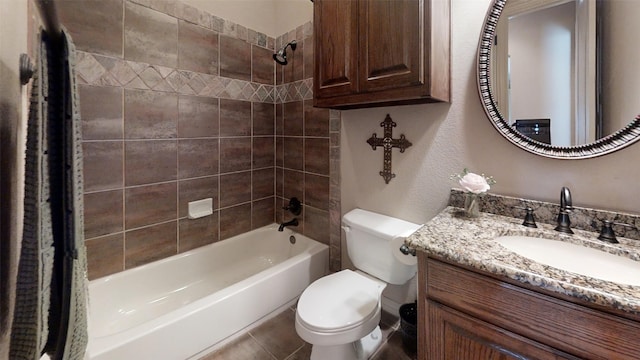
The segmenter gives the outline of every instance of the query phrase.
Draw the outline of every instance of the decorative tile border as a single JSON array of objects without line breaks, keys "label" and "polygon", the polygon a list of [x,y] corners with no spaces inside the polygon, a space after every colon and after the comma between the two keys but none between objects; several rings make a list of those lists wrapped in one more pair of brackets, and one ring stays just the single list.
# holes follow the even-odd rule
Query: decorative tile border
[{"label": "decorative tile border", "polygon": [[330,271],[339,271],[342,265],[341,260],[341,193],[340,182],[341,178],[340,165],[340,142],[341,114],[339,110],[329,110],[330,158],[330,177],[329,200],[330,262]]},{"label": "decorative tile border", "polygon": [[[241,80],[206,74],[131,61],[78,51],[76,70],[79,84],[106,86],[121,86],[131,89],[153,90],[165,92],[173,92],[181,94],[270,103],[276,102],[276,91],[274,86]],[[291,90],[287,88],[283,93],[283,97],[287,98],[304,90]]]},{"label": "decorative tile border", "polygon": [[279,85],[276,86],[275,94],[276,98],[276,103],[282,103],[305,100],[309,100],[313,99],[313,78],[306,79],[290,83]]},{"label": "decorative tile border", "polygon": [[[293,82],[276,85],[276,103],[282,103],[305,100],[313,100],[313,78],[310,77],[305,79]],[[308,22],[288,32],[277,37],[275,41],[276,45],[276,49],[280,49],[291,40],[297,39],[299,41],[304,41],[311,40],[313,33],[313,22]]]},{"label": "decorative tile border", "polygon": [[[481,211],[493,214],[524,219],[524,211],[513,207],[517,206],[520,207],[528,206],[534,209],[534,216],[537,222],[552,224],[556,224],[558,213],[560,209],[559,204],[489,193],[482,197]],[[624,237],[629,239],[640,240],[640,215],[629,214],[574,206],[574,208],[570,213],[571,227],[574,228],[594,232],[599,232],[602,225],[602,220],[608,220],[633,226],[634,228],[622,226],[614,226],[615,234],[620,237]],[[452,189],[449,201],[449,206],[464,207],[464,192],[459,189]]]},{"label": "decorative tile border", "polygon": [[217,32],[221,34],[237,38],[258,46],[264,47],[273,50],[275,47],[275,39],[265,34],[221,18],[199,9],[175,0],[127,0],[133,3],[164,13],[177,18],[203,27]]}]

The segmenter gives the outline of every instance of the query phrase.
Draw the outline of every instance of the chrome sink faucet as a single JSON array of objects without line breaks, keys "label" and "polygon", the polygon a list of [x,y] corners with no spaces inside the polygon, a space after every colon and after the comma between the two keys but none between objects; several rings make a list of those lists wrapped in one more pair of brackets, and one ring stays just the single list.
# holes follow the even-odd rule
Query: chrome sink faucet
[{"label": "chrome sink faucet", "polygon": [[557,220],[557,225],[555,229],[557,231],[569,234],[574,234],[570,227],[571,223],[569,216],[569,212],[573,209],[570,190],[566,187],[562,187],[560,194],[560,209]]}]

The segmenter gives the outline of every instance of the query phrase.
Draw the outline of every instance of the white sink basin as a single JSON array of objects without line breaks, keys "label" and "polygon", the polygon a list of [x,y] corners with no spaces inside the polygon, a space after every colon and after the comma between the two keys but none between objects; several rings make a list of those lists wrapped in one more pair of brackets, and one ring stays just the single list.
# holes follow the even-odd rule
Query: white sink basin
[{"label": "white sink basin", "polygon": [[540,263],[560,269],[603,280],[640,287],[640,262],[594,249],[570,243],[554,240],[523,236],[503,236],[495,238],[495,241],[510,250],[522,256]]}]

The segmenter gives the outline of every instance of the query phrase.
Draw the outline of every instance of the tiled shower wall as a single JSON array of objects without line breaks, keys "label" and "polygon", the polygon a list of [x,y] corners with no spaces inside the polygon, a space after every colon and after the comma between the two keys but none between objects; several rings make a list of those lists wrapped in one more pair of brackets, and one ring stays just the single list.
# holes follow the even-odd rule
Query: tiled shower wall
[{"label": "tiled shower wall", "polygon": [[330,246],[331,270],[336,271],[340,269],[340,174],[339,169],[340,115],[338,111],[317,108],[313,108],[313,27],[310,22],[281,36],[276,39],[276,48],[280,49],[290,41],[296,40],[297,46],[295,51],[288,50],[288,65],[276,67],[277,100],[276,121],[276,194],[278,201],[276,216],[277,222],[288,221],[295,216],[283,209],[292,197],[298,197],[304,204],[297,231]]},{"label": "tiled shower wall", "polygon": [[[311,108],[311,46],[304,52],[304,43],[310,44],[310,23],[278,38],[280,42],[292,35],[302,40],[292,62],[276,71],[271,56],[277,40],[176,1],[130,0],[58,1],[62,21],[72,35],[78,49],[77,70],[83,123],[83,138],[85,190],[85,234],[91,279],[121,271],[236,235],[284,218],[280,209],[285,198],[297,196],[306,203],[299,231],[332,246],[332,269],[339,269],[339,181],[338,150],[330,157],[339,142],[339,114]],[[208,197],[214,198],[214,215],[190,221],[187,216],[187,202]]]}]

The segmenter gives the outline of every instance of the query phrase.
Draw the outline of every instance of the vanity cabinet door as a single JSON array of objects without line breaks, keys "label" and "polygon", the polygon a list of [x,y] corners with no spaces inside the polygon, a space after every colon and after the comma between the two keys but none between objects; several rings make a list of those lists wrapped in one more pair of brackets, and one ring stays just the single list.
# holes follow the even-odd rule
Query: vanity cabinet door
[{"label": "vanity cabinet door", "polygon": [[424,43],[424,34],[420,31],[424,14],[420,14],[425,1],[407,0],[400,1],[361,1],[359,9],[359,31],[361,42],[359,49],[359,56],[361,65],[360,91],[365,92],[370,92],[424,85],[427,74],[421,71],[421,49]]},{"label": "vanity cabinet door", "polygon": [[461,313],[435,302],[427,300],[426,305],[428,321],[427,336],[425,351],[427,360],[484,360],[537,359],[541,360],[562,359],[579,359],[572,356],[487,323]]},{"label": "vanity cabinet door", "polygon": [[314,75],[314,106],[341,109],[432,102],[448,102],[450,98],[450,0],[314,0],[314,52],[315,56]]},{"label": "vanity cabinet door", "polygon": [[314,64],[314,98],[328,98],[357,93],[357,71],[358,67],[357,58],[358,43],[357,32],[357,0],[315,0],[314,5],[314,36],[315,46],[314,53],[316,57]]},{"label": "vanity cabinet door", "polygon": [[[561,299],[531,288],[526,288],[506,278],[501,278],[447,262],[440,258],[430,257],[423,252],[418,252],[419,299],[419,316],[418,333],[418,352],[420,360],[497,359],[508,359],[513,356],[518,359],[561,359],[640,360],[640,318],[632,314],[613,313],[594,308],[579,299]],[[546,353],[557,357],[543,357]],[[518,358],[521,353],[524,357]]]}]

